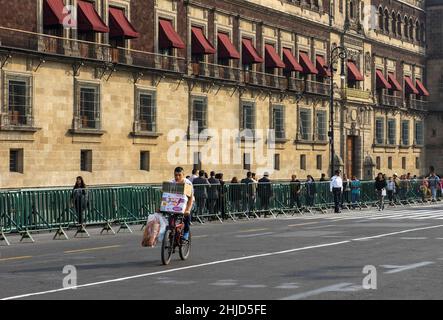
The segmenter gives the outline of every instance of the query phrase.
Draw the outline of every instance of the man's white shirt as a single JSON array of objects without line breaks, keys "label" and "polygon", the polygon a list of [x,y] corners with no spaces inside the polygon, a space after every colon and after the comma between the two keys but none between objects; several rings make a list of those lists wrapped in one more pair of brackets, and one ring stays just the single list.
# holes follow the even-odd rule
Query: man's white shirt
[{"label": "man's white shirt", "polygon": [[339,176],[333,176],[330,183],[330,190],[332,193],[333,189],[334,188],[340,188],[342,192],[343,190],[343,182],[341,177]]}]

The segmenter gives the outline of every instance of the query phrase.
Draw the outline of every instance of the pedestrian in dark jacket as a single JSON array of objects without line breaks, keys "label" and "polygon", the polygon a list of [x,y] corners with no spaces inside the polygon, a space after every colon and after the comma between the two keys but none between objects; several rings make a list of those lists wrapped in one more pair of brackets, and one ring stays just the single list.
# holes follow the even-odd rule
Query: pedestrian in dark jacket
[{"label": "pedestrian in dark jacket", "polygon": [[88,199],[86,187],[84,180],[81,176],[76,177],[76,182],[74,186],[72,191],[71,198],[72,207],[74,207],[76,213],[78,218],[78,224],[82,227],[84,223],[83,217],[83,213],[86,209],[88,205]]},{"label": "pedestrian in dark jacket", "polygon": [[241,180],[244,205],[244,211],[246,211],[250,213],[255,210],[256,187],[256,182],[252,178],[252,172],[247,172],[247,177]]},{"label": "pedestrian in dark jacket", "polygon": [[217,213],[215,212],[216,208],[216,205],[219,198],[219,192],[220,182],[219,180],[215,178],[215,172],[211,171],[209,180],[208,180],[211,185],[209,189],[208,195],[209,205],[209,212],[211,215]]},{"label": "pedestrian in dark jacket", "polygon": [[270,199],[272,198],[273,194],[272,188],[271,181],[269,178],[269,173],[265,172],[263,177],[258,181],[258,185],[257,192],[259,199],[260,197],[260,202],[261,210],[269,211]]},{"label": "pedestrian in dark jacket", "polygon": [[297,208],[301,208],[300,193],[301,195],[301,182],[298,180],[296,175],[292,175],[291,181],[290,184],[290,207],[293,208],[294,208],[295,204],[297,204]]},{"label": "pedestrian in dark jacket", "polygon": [[386,195],[386,191],[387,183],[382,173],[379,173],[375,180],[375,186],[374,184],[375,189],[379,202],[379,211],[384,210],[384,198]]},{"label": "pedestrian in dark jacket", "polygon": [[202,215],[204,212],[206,206],[206,202],[208,197],[208,193],[207,189],[209,185],[208,181],[205,177],[205,173],[202,169],[199,173],[199,177],[194,179],[193,178],[194,192],[194,196],[196,201],[197,211],[197,215]]},{"label": "pedestrian in dark jacket", "polygon": [[225,219],[225,208],[226,196],[225,198],[226,192],[226,188],[225,183],[223,179],[223,173],[219,173],[215,175],[215,178],[219,180],[220,184],[219,189],[218,187],[219,196],[216,207],[216,212],[220,212],[222,216],[222,219]]},{"label": "pedestrian in dark jacket", "polygon": [[233,177],[229,186],[229,199],[231,203],[231,211],[233,210],[237,213],[241,211],[242,188],[242,186],[239,182],[237,177]]},{"label": "pedestrian in dark jacket", "polygon": [[314,178],[310,175],[308,175],[307,178],[306,185],[305,183],[306,189],[306,203],[307,207],[313,207],[314,205],[315,196],[316,192],[316,187]]}]

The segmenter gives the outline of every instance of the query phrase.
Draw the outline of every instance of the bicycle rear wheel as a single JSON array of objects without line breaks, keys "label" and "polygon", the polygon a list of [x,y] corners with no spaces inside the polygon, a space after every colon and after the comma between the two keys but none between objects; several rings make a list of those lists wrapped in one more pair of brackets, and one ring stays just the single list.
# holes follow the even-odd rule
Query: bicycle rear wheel
[{"label": "bicycle rear wheel", "polygon": [[161,253],[161,257],[163,265],[167,265],[170,263],[172,256],[174,242],[174,238],[173,231],[168,229],[167,229],[164,236],[162,243]]},{"label": "bicycle rear wheel", "polygon": [[191,248],[191,233],[189,233],[189,239],[187,240],[183,240],[179,248],[179,254],[181,259],[183,260],[187,260],[190,254]]}]

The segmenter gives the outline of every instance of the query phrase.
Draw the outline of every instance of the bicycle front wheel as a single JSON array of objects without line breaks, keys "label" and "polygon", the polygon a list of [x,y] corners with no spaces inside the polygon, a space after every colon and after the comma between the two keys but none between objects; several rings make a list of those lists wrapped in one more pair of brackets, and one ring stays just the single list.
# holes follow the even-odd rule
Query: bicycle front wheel
[{"label": "bicycle front wheel", "polygon": [[162,243],[161,253],[161,257],[163,265],[167,265],[170,263],[172,256],[174,240],[174,236],[173,231],[168,229],[165,233]]},{"label": "bicycle front wheel", "polygon": [[183,260],[187,260],[190,254],[191,246],[191,232],[189,235],[189,239],[187,240],[183,240],[179,248],[179,254],[181,259]]}]

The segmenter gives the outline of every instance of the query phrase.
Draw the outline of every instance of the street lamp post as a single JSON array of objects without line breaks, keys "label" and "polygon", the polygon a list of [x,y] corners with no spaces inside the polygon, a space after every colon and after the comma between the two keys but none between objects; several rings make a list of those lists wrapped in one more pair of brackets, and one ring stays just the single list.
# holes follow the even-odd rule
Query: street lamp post
[{"label": "street lamp post", "polygon": [[340,46],[336,46],[331,50],[329,60],[329,65],[328,67],[331,73],[330,90],[330,113],[329,130],[328,135],[330,139],[330,157],[331,173],[330,177],[333,177],[335,173],[334,162],[335,157],[334,142],[334,70],[335,72],[334,65],[339,61],[337,60],[341,59],[341,77],[343,80],[345,76],[344,69],[344,61],[347,57],[347,52],[345,47]]}]

